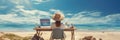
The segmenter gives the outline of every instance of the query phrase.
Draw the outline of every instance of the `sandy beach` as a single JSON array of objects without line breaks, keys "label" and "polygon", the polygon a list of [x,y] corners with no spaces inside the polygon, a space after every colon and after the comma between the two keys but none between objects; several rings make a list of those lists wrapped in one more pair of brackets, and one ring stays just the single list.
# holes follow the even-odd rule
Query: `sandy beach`
[{"label": "sandy beach", "polygon": [[[76,31],[75,34],[75,40],[79,40],[84,37],[87,36],[92,36],[96,38],[98,40],[101,38],[103,40],[119,40],[120,38],[120,32],[103,32],[105,33],[101,32],[80,32]],[[33,35],[37,32],[3,32],[6,33],[11,33],[22,37],[33,36],[35,36]],[[45,40],[49,40],[51,32],[49,31],[45,31],[40,33],[43,33],[42,36]],[[71,40],[71,32],[66,31],[65,33],[66,35],[66,40]],[[0,37],[2,35],[0,32]]]}]

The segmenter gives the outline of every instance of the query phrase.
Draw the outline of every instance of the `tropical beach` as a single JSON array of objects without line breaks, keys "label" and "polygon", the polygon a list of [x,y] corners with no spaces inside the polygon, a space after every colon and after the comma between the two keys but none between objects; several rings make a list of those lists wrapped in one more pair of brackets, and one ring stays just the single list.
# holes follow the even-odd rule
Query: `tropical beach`
[{"label": "tropical beach", "polygon": [[119,0],[0,0],[0,40],[44,40],[52,40],[56,39],[67,40],[120,40],[120,4],[119,6],[120,2]]}]

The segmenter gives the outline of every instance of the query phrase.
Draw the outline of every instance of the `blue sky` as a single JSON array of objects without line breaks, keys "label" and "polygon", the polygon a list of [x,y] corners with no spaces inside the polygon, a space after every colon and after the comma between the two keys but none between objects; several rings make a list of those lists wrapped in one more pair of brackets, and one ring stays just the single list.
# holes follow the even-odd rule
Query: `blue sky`
[{"label": "blue sky", "polygon": [[[59,11],[61,11],[65,16],[65,20],[64,18],[63,22],[67,22],[72,24],[87,25],[103,25],[116,26],[120,26],[120,0],[0,0],[0,25],[1,25],[0,27],[4,27],[8,26],[13,27],[20,27],[22,24],[23,28],[25,26],[29,26],[33,27],[35,24],[39,24],[39,19],[42,18],[51,18],[52,14],[54,14],[54,12]],[[53,21],[52,18],[51,21]]]}]

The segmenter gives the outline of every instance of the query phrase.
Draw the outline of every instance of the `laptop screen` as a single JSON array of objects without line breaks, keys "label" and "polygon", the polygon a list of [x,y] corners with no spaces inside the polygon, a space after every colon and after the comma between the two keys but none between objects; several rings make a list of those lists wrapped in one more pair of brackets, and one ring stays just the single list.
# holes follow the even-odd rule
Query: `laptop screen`
[{"label": "laptop screen", "polygon": [[50,19],[40,19],[40,25],[43,26],[50,26]]}]

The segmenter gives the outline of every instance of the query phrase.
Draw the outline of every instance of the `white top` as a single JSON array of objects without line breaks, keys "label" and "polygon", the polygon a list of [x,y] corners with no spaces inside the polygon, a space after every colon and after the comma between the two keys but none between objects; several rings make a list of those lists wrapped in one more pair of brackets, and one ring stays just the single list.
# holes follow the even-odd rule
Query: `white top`
[{"label": "white top", "polygon": [[61,23],[61,26],[60,27],[56,27],[55,23],[52,23],[51,26],[52,29],[57,28],[62,28],[63,29],[68,27],[66,26],[65,25]]}]

